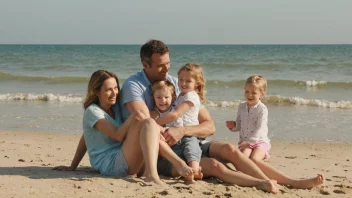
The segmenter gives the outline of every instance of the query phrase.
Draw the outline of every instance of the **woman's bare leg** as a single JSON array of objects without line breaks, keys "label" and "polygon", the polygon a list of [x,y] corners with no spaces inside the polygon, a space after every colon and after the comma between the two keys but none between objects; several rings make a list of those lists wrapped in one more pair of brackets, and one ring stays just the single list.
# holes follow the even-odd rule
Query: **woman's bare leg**
[{"label": "woman's bare leg", "polygon": [[161,185],[166,185],[161,181],[157,172],[157,162],[159,146],[159,128],[153,119],[149,118],[142,121],[136,121],[132,123],[125,139],[122,147],[122,151],[127,162],[128,166],[128,174],[135,174],[139,173],[144,163],[145,169],[144,174],[146,182],[152,182]]}]

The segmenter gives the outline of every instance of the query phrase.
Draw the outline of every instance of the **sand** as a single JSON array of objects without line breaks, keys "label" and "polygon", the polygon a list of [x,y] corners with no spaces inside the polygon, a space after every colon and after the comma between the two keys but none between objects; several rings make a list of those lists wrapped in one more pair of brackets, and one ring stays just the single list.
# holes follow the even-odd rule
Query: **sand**
[{"label": "sand", "polygon": [[272,146],[270,163],[289,175],[299,178],[313,177],[318,173],[323,173],[326,180],[324,184],[310,189],[294,189],[284,186],[279,186],[280,192],[275,195],[258,190],[254,188],[244,187],[223,183],[214,178],[204,180],[192,185],[184,185],[183,180],[164,177],[161,178],[171,187],[165,190],[141,185],[140,179],[135,177],[117,178],[110,178],[101,175],[90,167],[88,154],[84,158],[76,172],[61,172],[52,170],[53,166],[64,165],[69,165],[73,157],[79,139],[81,135],[77,134],[70,134],[6,131],[0,131],[0,198],[11,197],[103,197],[246,197],[352,197],[352,143],[315,143],[272,141]]}]

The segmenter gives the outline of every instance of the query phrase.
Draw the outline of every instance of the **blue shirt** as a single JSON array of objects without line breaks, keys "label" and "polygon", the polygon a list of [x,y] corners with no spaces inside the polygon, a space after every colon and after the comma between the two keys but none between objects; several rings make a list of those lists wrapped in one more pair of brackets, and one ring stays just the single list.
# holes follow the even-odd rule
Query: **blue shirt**
[{"label": "blue shirt", "polygon": [[119,127],[122,123],[120,111],[118,103],[112,106],[115,113],[115,120],[111,117],[103,110],[99,106],[95,104],[91,104],[85,111],[83,117],[83,124],[84,136],[89,156],[91,166],[102,174],[107,175],[113,175],[113,169],[117,152],[120,149],[122,149],[122,143],[115,140],[106,135],[98,130],[94,125],[101,119],[105,119],[107,120],[116,127]]},{"label": "blue shirt", "polygon": [[[141,71],[129,77],[124,83],[120,91],[120,105],[122,112],[122,116],[125,121],[128,118],[129,114],[128,110],[125,104],[129,102],[138,101],[144,101],[149,110],[151,111],[155,109],[155,105],[152,94],[152,85],[149,80],[148,80],[144,71],[145,70],[141,70]],[[176,89],[176,95],[180,94],[179,93],[178,84],[178,79],[169,75],[165,78],[172,83],[173,83]]]}]

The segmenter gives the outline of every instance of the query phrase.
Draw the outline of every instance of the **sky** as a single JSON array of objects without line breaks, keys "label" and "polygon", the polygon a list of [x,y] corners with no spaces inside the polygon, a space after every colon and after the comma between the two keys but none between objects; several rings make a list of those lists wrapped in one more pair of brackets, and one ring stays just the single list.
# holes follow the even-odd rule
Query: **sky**
[{"label": "sky", "polygon": [[352,0],[255,0],[251,1],[229,0],[179,0],[175,1],[159,0],[100,0],[0,0],[0,44],[142,44],[151,39],[159,39],[168,44],[352,44]]}]

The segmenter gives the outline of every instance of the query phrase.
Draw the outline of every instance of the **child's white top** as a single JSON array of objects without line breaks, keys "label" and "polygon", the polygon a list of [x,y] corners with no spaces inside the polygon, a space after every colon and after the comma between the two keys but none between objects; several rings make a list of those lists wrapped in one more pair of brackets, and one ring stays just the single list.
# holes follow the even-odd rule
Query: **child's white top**
[{"label": "child's white top", "polygon": [[195,91],[190,91],[184,95],[177,98],[175,102],[176,108],[183,102],[188,101],[192,102],[193,103],[193,107],[192,107],[186,112],[182,115],[183,125],[184,126],[190,126],[197,125],[199,124],[198,117],[200,106],[201,105],[199,96],[198,95]]},{"label": "child's white top", "polygon": [[240,131],[240,142],[244,141],[250,144],[255,144],[261,142],[265,142],[269,143],[270,141],[268,137],[268,110],[266,106],[260,101],[248,111],[248,107],[246,102],[240,104],[238,110],[236,122],[236,127],[230,131]]}]

